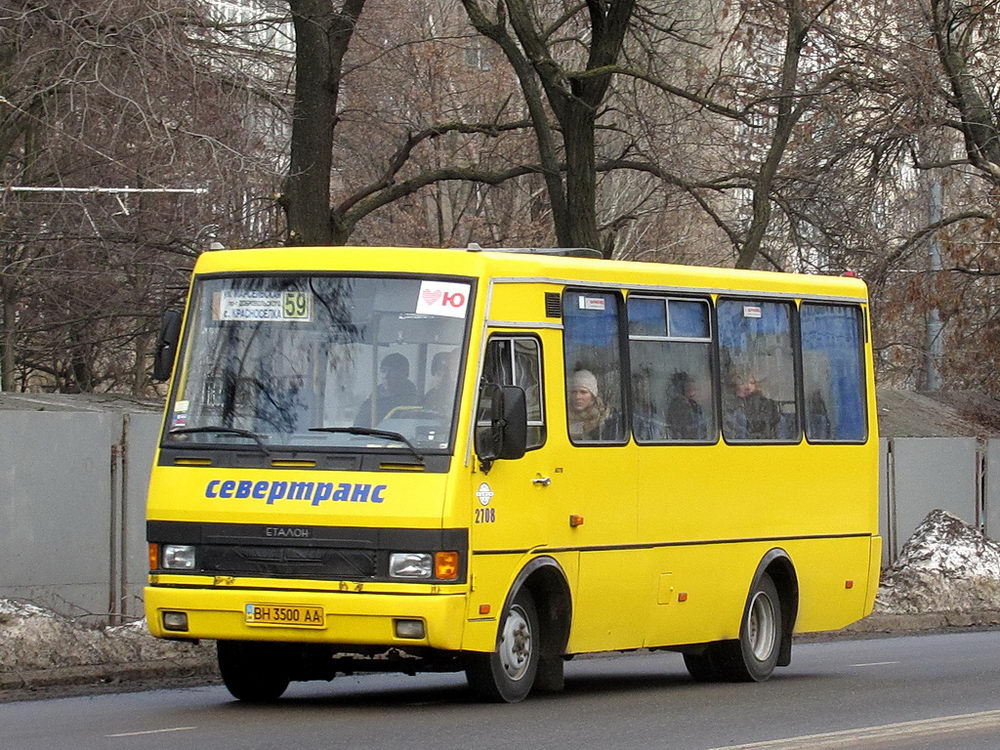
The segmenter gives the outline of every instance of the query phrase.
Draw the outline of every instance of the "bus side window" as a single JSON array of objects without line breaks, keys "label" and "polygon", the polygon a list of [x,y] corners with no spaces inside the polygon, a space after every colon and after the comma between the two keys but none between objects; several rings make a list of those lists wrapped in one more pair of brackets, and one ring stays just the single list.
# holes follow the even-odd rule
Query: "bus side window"
[{"label": "bus side window", "polygon": [[807,439],[817,442],[837,441],[863,442],[867,436],[865,391],[862,352],[863,335],[860,310],[857,306],[808,303],[803,303],[800,308],[803,368],[805,426]]},{"label": "bus side window", "polygon": [[[534,449],[544,444],[546,438],[541,363],[541,353],[539,341],[532,337],[492,337],[487,345],[484,363],[482,382],[500,385],[517,385],[525,391],[528,420],[527,449]],[[484,429],[489,425],[490,404],[481,401],[477,411],[477,429]]]},{"label": "bus side window", "polygon": [[571,441],[576,444],[609,443],[622,443],[626,441],[622,367],[619,302],[620,296],[615,293],[588,291],[567,291],[564,296],[563,311],[568,430]]},{"label": "bus side window", "polygon": [[797,413],[794,353],[792,335],[792,307],[790,303],[743,299],[720,299],[717,305],[722,393],[722,412],[723,434],[727,441],[798,442],[800,438]]},{"label": "bus side window", "polygon": [[707,300],[648,297],[631,294],[628,299],[629,334],[633,403],[633,430],[637,442],[713,442],[718,438],[713,399],[713,368],[712,364],[710,310]]}]

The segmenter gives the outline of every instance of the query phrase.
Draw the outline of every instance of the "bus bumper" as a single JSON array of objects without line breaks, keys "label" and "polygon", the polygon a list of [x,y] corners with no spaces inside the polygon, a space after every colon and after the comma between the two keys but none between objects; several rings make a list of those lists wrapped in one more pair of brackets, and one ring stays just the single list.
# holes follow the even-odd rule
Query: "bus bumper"
[{"label": "bus bumper", "polygon": [[[169,638],[273,641],[368,646],[427,647],[445,650],[459,650],[462,645],[466,603],[466,594],[441,594],[411,595],[376,593],[318,592],[288,592],[268,590],[178,588],[148,585],[144,591],[146,616],[149,629],[154,636]],[[322,607],[321,625],[309,627],[271,624],[247,624],[245,614],[248,604],[276,607]],[[401,638],[396,635],[396,620],[418,620],[424,623],[424,638]],[[187,629],[182,631],[164,629],[165,612],[186,614]]]}]

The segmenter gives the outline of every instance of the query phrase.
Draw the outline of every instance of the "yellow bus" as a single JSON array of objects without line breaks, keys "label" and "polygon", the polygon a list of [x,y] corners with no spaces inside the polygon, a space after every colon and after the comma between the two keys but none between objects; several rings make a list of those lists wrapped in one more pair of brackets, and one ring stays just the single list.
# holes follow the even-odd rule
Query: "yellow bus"
[{"label": "yellow bus", "polygon": [[291,682],[356,671],[461,671],[484,699],[517,702],[534,691],[561,689],[564,661],[585,653],[646,649],[679,651],[695,680],[762,681],[790,661],[792,634],[841,628],[871,612],[880,570],[877,499],[878,443],[867,287],[858,279],[607,261],[570,251],[350,248],[263,249],[207,252],[197,260],[185,316],[165,314],[157,350],[156,374],[173,379],[148,495],[149,580],[144,595],[149,628],[156,637],[217,640],[220,675],[235,698],[254,701],[276,700]]}]

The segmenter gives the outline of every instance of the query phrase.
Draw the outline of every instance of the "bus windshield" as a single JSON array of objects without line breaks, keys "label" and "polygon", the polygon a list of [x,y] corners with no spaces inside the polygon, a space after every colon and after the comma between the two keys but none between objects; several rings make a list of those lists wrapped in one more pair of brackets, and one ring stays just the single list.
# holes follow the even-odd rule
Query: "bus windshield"
[{"label": "bus windshield", "polygon": [[275,276],[200,278],[193,291],[185,349],[175,377],[175,391],[164,438],[167,445],[313,450],[394,449],[418,454],[450,451],[452,447],[453,418],[460,381],[472,284],[468,281],[395,277]]}]

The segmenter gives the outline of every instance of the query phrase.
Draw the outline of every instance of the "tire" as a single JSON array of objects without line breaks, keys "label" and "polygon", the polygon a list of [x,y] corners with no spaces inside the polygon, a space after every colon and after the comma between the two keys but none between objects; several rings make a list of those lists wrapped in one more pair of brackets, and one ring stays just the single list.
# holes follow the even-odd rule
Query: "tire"
[{"label": "tire", "polygon": [[684,654],[685,665],[693,679],[706,682],[711,681],[757,682],[765,681],[771,676],[778,660],[782,638],[782,615],[780,597],[773,581],[768,574],[763,574],[751,589],[744,610],[738,639],[709,644],[702,654]]},{"label": "tire", "polygon": [[266,703],[275,701],[284,693],[291,680],[277,644],[219,640],[217,644],[217,654],[219,669],[224,683],[233,697],[239,700],[252,703]]},{"label": "tire", "polygon": [[699,682],[712,682],[720,680],[723,677],[714,664],[712,658],[712,650],[719,644],[712,644],[706,648],[704,652],[699,654],[685,653],[683,656],[685,665],[692,679]]},{"label": "tire", "polygon": [[538,668],[540,649],[540,628],[536,609],[530,592],[522,588],[509,604],[501,620],[494,652],[469,654],[465,671],[469,686],[479,698],[492,702],[518,703],[527,697],[533,687]]}]

